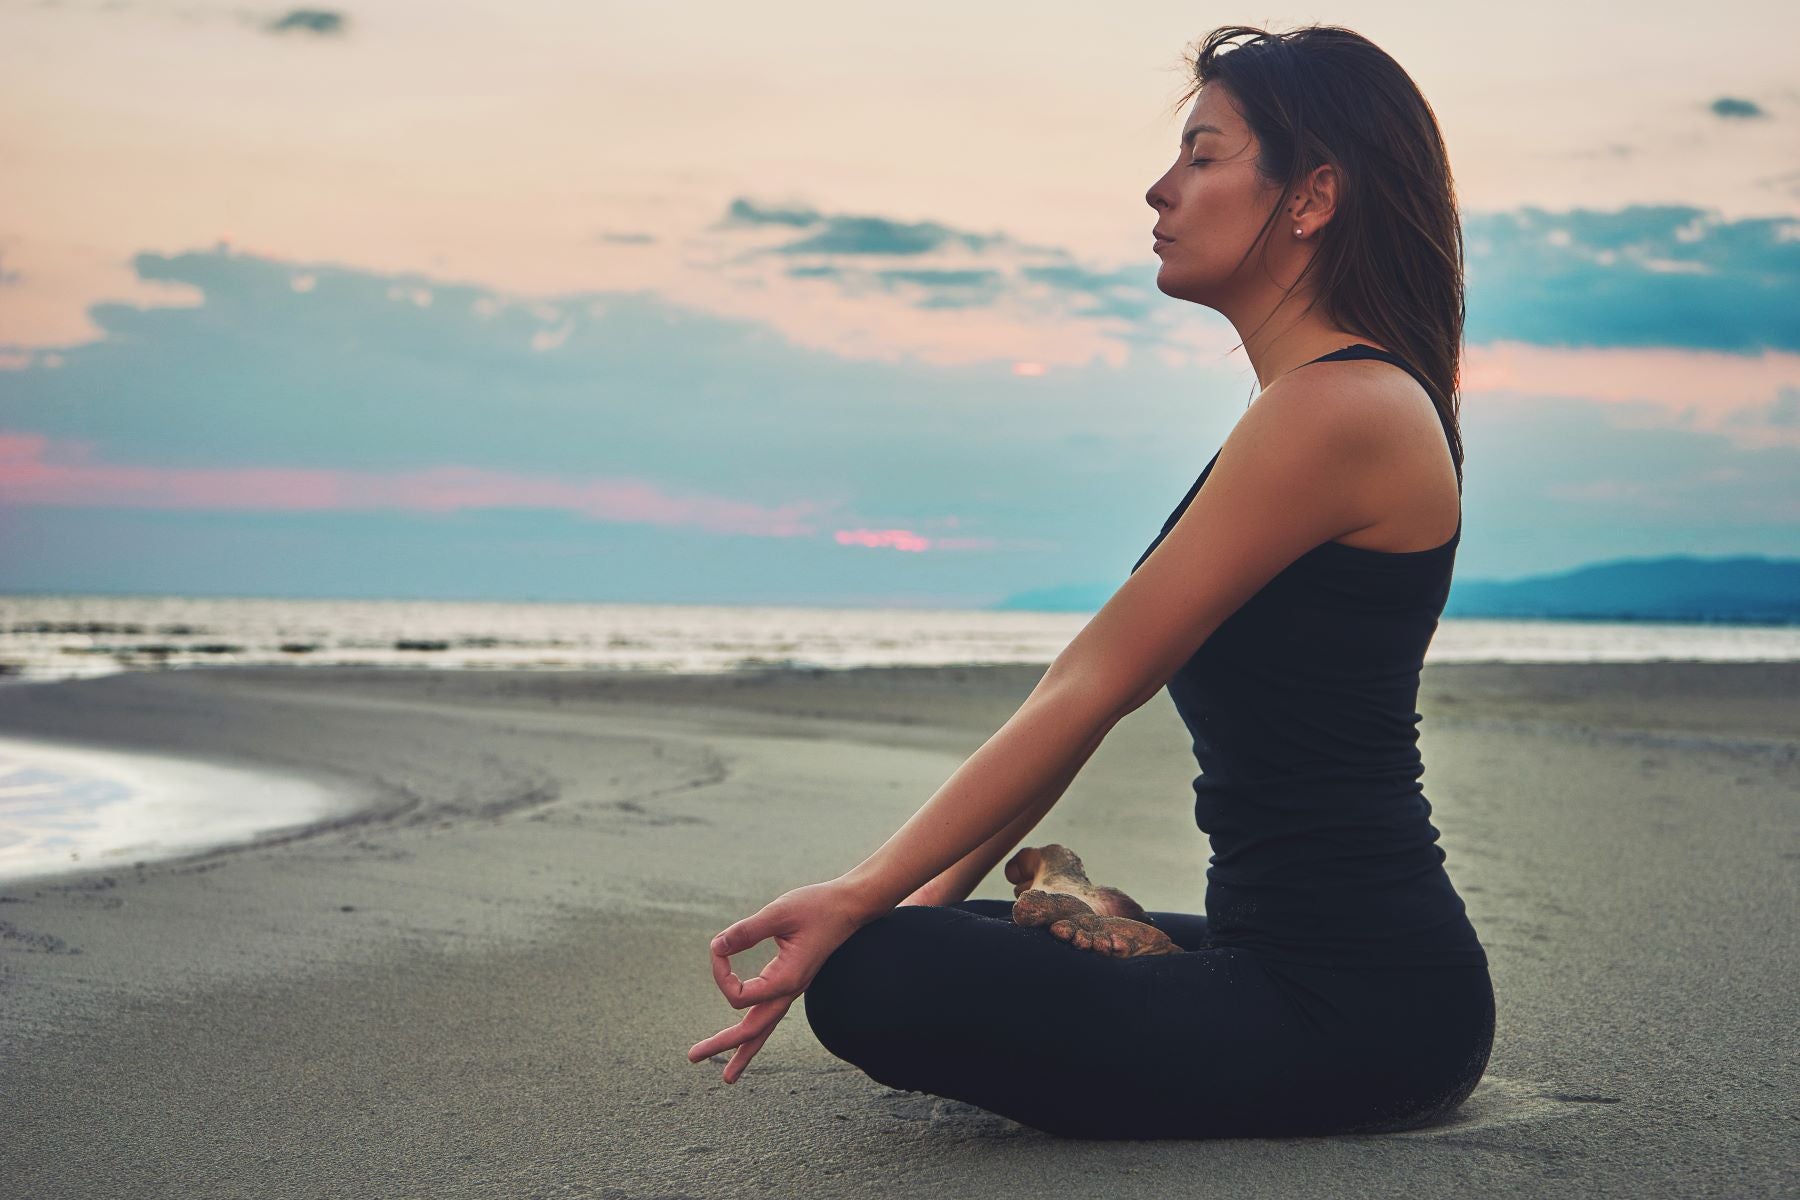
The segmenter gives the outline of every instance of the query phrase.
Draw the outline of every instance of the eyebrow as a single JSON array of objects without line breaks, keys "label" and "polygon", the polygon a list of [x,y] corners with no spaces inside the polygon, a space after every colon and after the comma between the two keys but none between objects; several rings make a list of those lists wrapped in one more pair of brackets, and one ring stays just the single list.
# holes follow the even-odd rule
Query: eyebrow
[{"label": "eyebrow", "polygon": [[1186,148],[1198,133],[1223,134],[1223,130],[1211,124],[1200,123],[1186,130],[1181,139],[1181,145]]}]

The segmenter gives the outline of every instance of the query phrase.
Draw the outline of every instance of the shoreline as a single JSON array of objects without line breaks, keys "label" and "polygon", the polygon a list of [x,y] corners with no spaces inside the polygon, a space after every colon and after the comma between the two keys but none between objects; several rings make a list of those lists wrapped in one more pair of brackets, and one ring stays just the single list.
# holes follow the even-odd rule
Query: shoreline
[{"label": "shoreline", "polygon": [[[60,753],[142,758],[150,766],[165,762],[311,784],[337,798],[330,813],[264,834],[218,840],[198,848],[0,879],[0,889],[54,882],[68,883],[156,863],[195,863],[401,817],[413,804],[412,798],[313,761],[272,764],[260,755],[225,755],[210,747],[178,754],[159,741],[129,745],[42,719],[25,735],[8,726],[10,688],[68,688],[131,675],[154,679],[172,676],[237,677],[254,684],[308,679],[330,686],[347,684],[366,693],[427,689],[434,695],[536,692],[553,706],[600,690],[618,694],[617,700],[671,706],[735,707],[716,698],[749,692],[763,710],[818,717],[818,693],[835,687],[867,703],[870,680],[895,680],[875,690],[909,695],[909,677],[926,689],[983,675],[999,681],[1000,690],[1023,697],[1047,667],[1043,664],[986,663],[833,667],[771,666],[727,672],[668,672],[631,668],[540,670],[296,664],[201,666],[0,684],[0,739],[39,743]],[[1531,729],[1549,733],[1623,737],[1672,749],[1712,749],[1792,761],[1800,757],[1800,715],[1791,704],[1800,662],[1649,661],[1645,662],[1495,662],[1428,664],[1422,673],[1419,706],[1428,724],[1445,727]],[[795,690],[808,697],[807,706],[791,705],[779,698]],[[892,713],[879,709],[871,719],[891,719]],[[837,715],[854,722],[854,707]]]},{"label": "shoreline", "polygon": [[[795,1007],[738,1086],[684,1060],[687,1046],[737,1019],[711,985],[706,938],[789,888],[842,873],[879,845],[1025,699],[1043,665],[781,669],[723,675],[213,666],[0,688],[0,737],[82,734],[91,745],[322,774],[380,799],[375,810],[280,840],[0,887],[0,1116],[16,1134],[0,1152],[0,1173],[34,1196],[82,1195],[100,1178],[114,1191],[284,1195],[415,1192],[454,1194],[942,1194],[952,1171],[984,1195],[1090,1194],[1096,1169],[1114,1190],[1157,1195],[1202,1171],[1235,1194],[1339,1196],[1364,1171],[1372,1194],[1412,1191],[1774,1194],[1792,1178],[1780,1110],[1797,1095],[1793,1072],[1766,1059],[1792,1021],[1794,795],[1800,788],[1800,663],[1427,664],[1420,692],[1423,781],[1452,875],[1489,953],[1502,1015],[1493,1061],[1477,1093],[1442,1127],[1383,1137],[1180,1143],[1063,1143],[962,1105],[880,1087],[822,1051]],[[1150,908],[1201,912],[1207,844],[1191,820],[1192,754],[1174,709],[1160,696],[1121,722],[1028,844],[1060,840]],[[751,974],[773,953],[767,944],[733,963]],[[1011,895],[997,870],[974,895]]]}]

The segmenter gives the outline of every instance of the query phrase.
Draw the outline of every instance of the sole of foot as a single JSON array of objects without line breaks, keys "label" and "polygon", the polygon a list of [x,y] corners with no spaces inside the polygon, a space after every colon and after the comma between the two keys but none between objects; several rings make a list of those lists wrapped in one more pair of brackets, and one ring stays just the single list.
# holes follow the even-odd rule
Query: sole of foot
[{"label": "sole of foot", "polygon": [[1077,948],[1116,957],[1177,953],[1182,950],[1168,935],[1150,923],[1147,912],[1122,890],[1092,884],[1078,856],[1061,844],[1021,849],[1005,864],[1005,876],[1015,886],[1014,922],[1023,926],[1047,928],[1053,935]]},{"label": "sole of foot", "polygon": [[1065,917],[1049,925],[1049,933],[1078,949],[1118,958],[1183,953],[1182,949],[1164,932],[1151,925],[1127,918],[1090,914]]}]

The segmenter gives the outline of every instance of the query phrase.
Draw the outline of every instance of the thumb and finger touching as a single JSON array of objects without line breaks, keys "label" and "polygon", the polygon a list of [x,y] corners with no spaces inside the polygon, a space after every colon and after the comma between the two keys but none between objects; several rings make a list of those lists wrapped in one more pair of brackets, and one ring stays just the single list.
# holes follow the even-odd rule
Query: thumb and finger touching
[{"label": "thumb and finger touching", "polygon": [[[829,937],[820,926],[819,914],[797,901],[790,905],[778,900],[724,930],[711,941],[711,965],[715,982],[733,1008],[748,1009],[741,1021],[690,1048],[689,1059],[694,1063],[736,1046],[736,1052],[724,1069],[724,1081],[734,1084],[841,939]],[[730,956],[748,950],[771,937],[777,942],[777,952],[756,977],[743,981],[730,968]]]}]

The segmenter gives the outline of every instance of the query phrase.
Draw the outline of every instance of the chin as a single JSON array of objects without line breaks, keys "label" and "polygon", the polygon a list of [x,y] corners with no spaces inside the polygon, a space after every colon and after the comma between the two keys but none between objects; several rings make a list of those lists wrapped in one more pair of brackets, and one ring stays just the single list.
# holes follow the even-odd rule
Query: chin
[{"label": "chin", "polygon": [[1166,267],[1157,273],[1156,284],[1158,290],[1172,298],[1200,302],[1196,297],[1196,289],[1190,285],[1184,286],[1184,282],[1176,273],[1170,272]]}]

